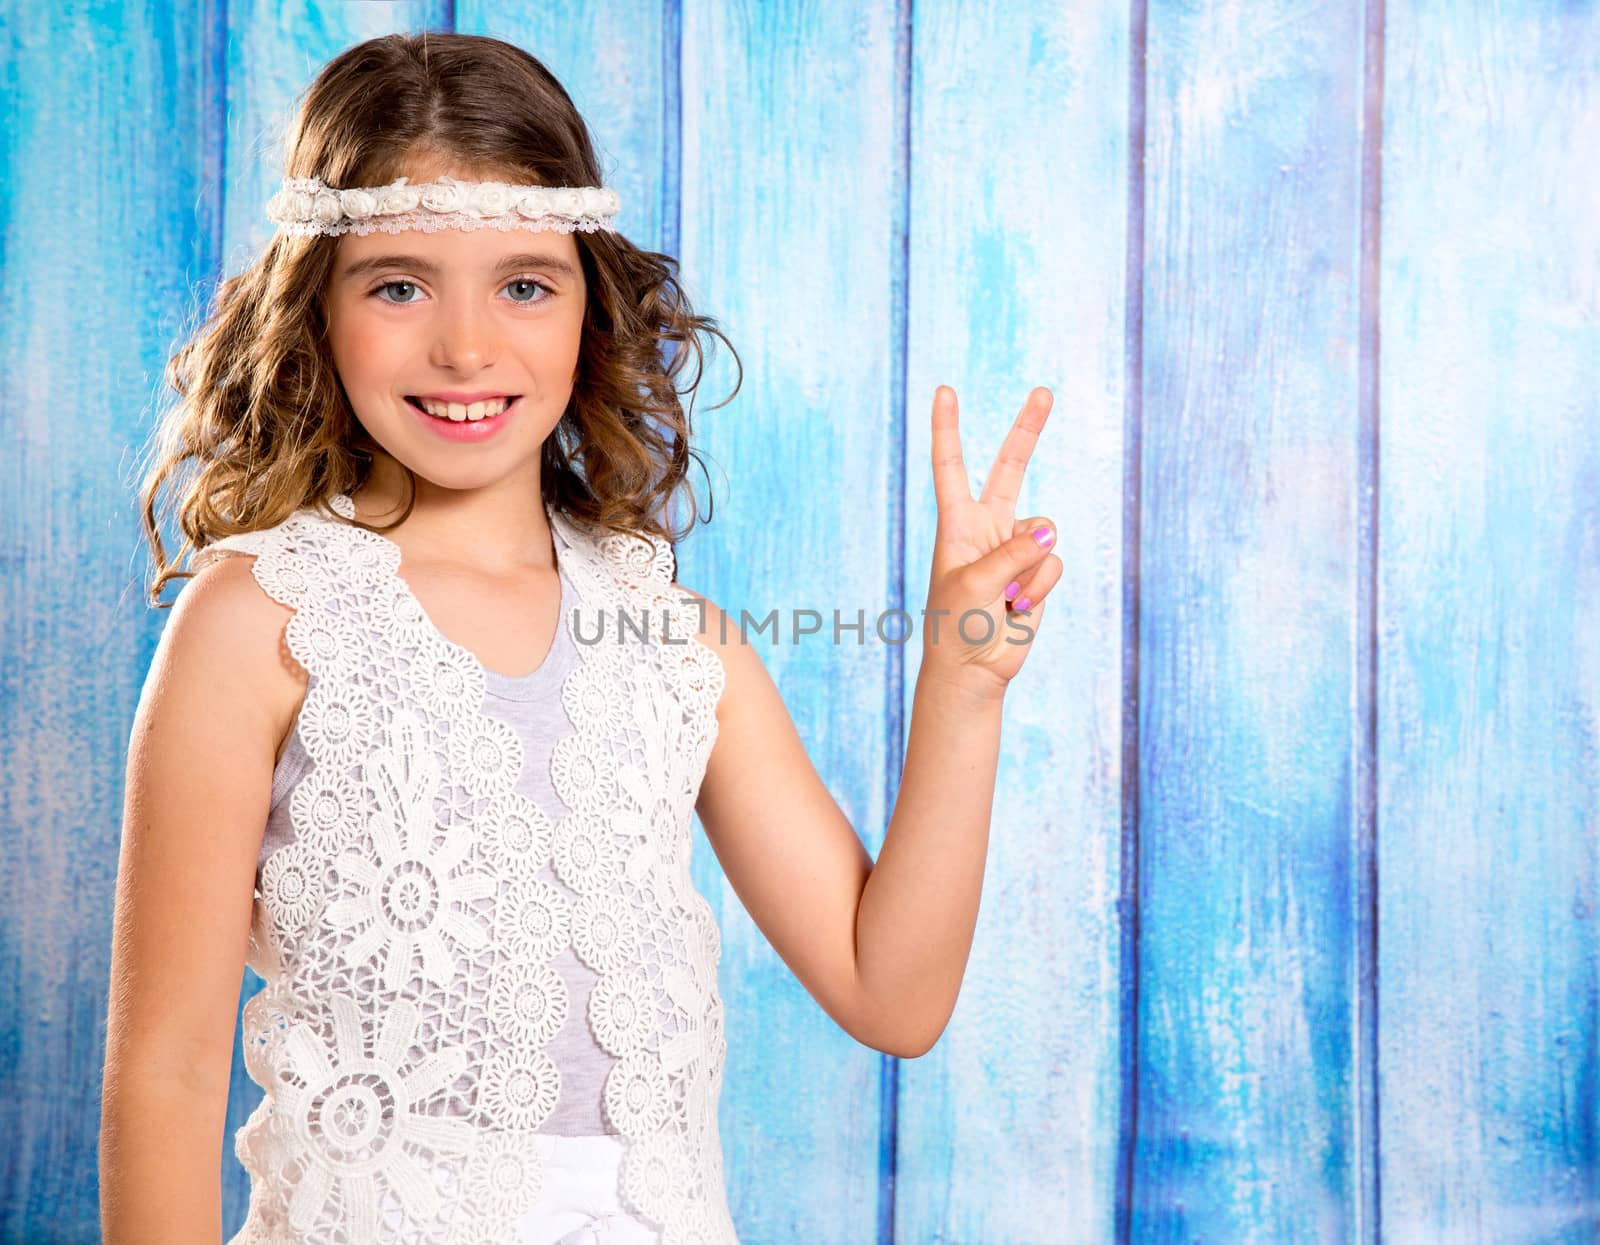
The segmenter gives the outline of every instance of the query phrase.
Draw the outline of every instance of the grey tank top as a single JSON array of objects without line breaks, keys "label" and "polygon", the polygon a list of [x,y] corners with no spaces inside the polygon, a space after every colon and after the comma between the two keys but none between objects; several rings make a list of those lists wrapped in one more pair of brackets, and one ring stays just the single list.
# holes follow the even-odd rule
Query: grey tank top
[{"label": "grey tank top", "polygon": [[[557,739],[570,729],[560,698],[560,686],[579,658],[565,622],[579,601],[558,559],[562,598],[554,645],[540,666],[528,675],[513,678],[483,667],[486,691],[483,712],[504,721],[521,737],[526,759],[516,791],[558,821],[565,809],[550,778],[550,759]],[[606,1077],[617,1060],[598,1045],[587,1022],[589,993],[599,977],[567,946],[550,963],[565,981],[571,1003],[565,1023],[546,1050],[559,1069],[561,1091],[556,1109],[537,1131],[566,1136],[616,1135],[605,1123],[601,1108]],[[299,734],[298,720],[274,773],[270,808],[257,865],[263,865],[271,854],[293,840],[288,796],[312,765]],[[566,890],[548,862],[537,876],[546,885]]]}]

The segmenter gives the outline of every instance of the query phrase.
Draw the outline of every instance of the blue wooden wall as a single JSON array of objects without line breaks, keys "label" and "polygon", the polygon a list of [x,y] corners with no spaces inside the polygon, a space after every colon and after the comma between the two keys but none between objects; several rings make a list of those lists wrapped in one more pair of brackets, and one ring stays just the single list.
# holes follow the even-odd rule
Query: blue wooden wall
[{"label": "blue wooden wall", "polygon": [[[1028,389],[1045,383],[1057,401],[1018,508],[1056,520],[1065,569],[1045,631],[1008,701],[988,874],[966,985],[947,1034],[925,1058],[898,1062],[851,1042],[811,1001],[741,909],[701,836],[692,873],[721,918],[729,1051],[721,1113],[732,1212],[746,1242],[1581,1242],[1600,1236],[1600,168],[1600,10],[1592,0],[1417,4],[816,2],[46,4],[0,0],[0,398],[4,661],[0,666],[0,1240],[96,1240],[96,1146],[112,904],[128,726],[164,616],[145,609],[133,485],[161,366],[199,298],[263,241],[286,109],[324,61],[351,43],[391,30],[454,29],[513,40],[548,63],[592,122],[631,237],[681,257],[686,289],[729,330],[747,367],[743,393],[716,413],[733,369],[714,357],[697,413],[718,515],[680,548],[681,578],[729,608],[919,609],[933,537],[927,425],[935,385],[957,388],[974,491]],[[828,785],[876,856],[903,758],[916,649],[812,643],[761,650]],[[230,1233],[247,1194],[230,1142],[258,1093],[238,1067],[221,1174]]]}]

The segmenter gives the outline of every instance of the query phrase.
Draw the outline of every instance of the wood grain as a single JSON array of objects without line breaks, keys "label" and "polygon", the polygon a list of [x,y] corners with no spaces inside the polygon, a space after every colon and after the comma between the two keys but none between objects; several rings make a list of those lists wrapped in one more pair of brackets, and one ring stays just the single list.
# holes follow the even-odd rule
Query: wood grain
[{"label": "wood grain", "polygon": [[[320,66],[347,46],[388,30],[455,29],[510,39],[547,63],[588,119],[630,238],[681,258],[684,289],[731,335],[746,368],[740,397],[719,411],[735,372],[718,348],[692,413],[717,513],[679,547],[680,579],[733,612],[866,612],[865,641],[754,637],[823,777],[875,856],[894,800],[920,651],[872,635],[880,611],[922,607],[934,526],[927,425],[935,386],[954,386],[974,493],[1030,387],[1048,385],[1056,401],[1018,509],[1056,521],[1065,571],[1029,665],[1008,698],[986,885],[965,986],[944,1039],[919,1061],[896,1061],[854,1043],[814,1003],[748,919],[699,833],[691,873],[719,916],[728,1056],[720,1112],[730,1207],[746,1242],[1591,1241],[1600,1223],[1600,173],[1600,11],[1591,3],[1393,7],[1268,4],[985,5],[966,0],[677,0],[541,5],[238,2],[195,7],[0,5],[7,124],[0,142],[1,522],[8,537],[0,670],[0,1240],[98,1240],[97,1137],[109,947],[128,729],[164,616],[146,609],[134,487],[162,365],[196,308],[266,240],[288,111]],[[231,1138],[260,1097],[237,1061],[221,1170],[227,1233],[242,1222],[248,1189]]]}]

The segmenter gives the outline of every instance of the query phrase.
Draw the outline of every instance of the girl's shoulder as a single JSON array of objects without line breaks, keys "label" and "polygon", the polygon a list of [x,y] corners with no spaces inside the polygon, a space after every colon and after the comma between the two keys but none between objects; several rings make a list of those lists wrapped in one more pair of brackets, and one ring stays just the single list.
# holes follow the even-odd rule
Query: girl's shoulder
[{"label": "girl's shoulder", "polygon": [[337,543],[340,538],[332,529],[340,529],[372,536],[321,514],[316,506],[307,506],[296,510],[277,523],[214,540],[197,551],[191,561],[191,569],[197,572],[217,561],[233,555],[259,556],[268,554],[286,556],[301,552],[310,552]]},{"label": "girl's shoulder", "polygon": [[[217,539],[195,552],[190,565],[197,574],[220,561],[241,555],[252,556],[251,570],[258,585],[272,600],[294,612],[338,597],[344,585],[363,585],[369,588],[394,580],[401,561],[400,547],[380,534],[346,522],[316,506],[307,506],[292,513],[276,524]],[[353,519],[354,511],[347,498],[336,494],[328,509]]]},{"label": "girl's shoulder", "polygon": [[337,561],[337,538],[326,529],[342,526],[307,507],[296,511],[278,523],[217,539],[196,551],[190,561],[192,577],[174,606],[202,619],[193,631],[226,643],[230,657],[242,666],[259,694],[258,702],[271,719],[280,759],[309,687],[309,674],[284,638],[291,620],[316,589],[316,581],[325,575],[323,568]]},{"label": "girl's shoulder", "polygon": [[[177,598],[164,627],[160,644],[167,663],[202,673],[201,682],[215,688],[248,688],[247,703],[265,716],[275,743],[273,764],[280,758],[309,683],[308,674],[290,653],[282,638],[294,610],[264,591],[251,558],[227,556],[216,550],[210,558],[192,560],[194,573]],[[250,542],[228,537],[227,553],[256,553]],[[213,677],[226,670],[227,678]]]}]

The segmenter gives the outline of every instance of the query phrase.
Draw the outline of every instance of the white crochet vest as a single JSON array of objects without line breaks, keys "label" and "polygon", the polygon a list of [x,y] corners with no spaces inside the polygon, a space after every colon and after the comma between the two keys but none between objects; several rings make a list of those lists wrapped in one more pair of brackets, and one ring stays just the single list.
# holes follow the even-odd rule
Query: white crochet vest
[{"label": "white crochet vest", "polygon": [[[532,1135],[555,1108],[562,1081],[545,1048],[570,1011],[566,986],[549,961],[566,946],[599,975],[584,1020],[617,1062],[605,1082],[603,1112],[625,1146],[618,1179],[621,1203],[672,1242],[738,1245],[724,1190],[717,1112],[725,1047],[717,972],[721,943],[712,911],[689,877],[691,815],[717,731],[715,710],[726,676],[719,657],[698,638],[699,606],[672,587],[673,553],[668,542],[592,532],[547,506],[580,607],[565,619],[580,657],[559,688],[570,730],[553,748],[550,777],[564,807],[547,811],[513,791],[523,760],[521,739],[483,711],[484,667],[435,628],[398,572],[401,549],[392,541],[307,507],[273,528],[218,540],[195,555],[194,569],[228,553],[254,554],[253,575],[270,597],[295,611],[285,630],[290,652],[310,676],[297,730],[314,765],[288,796],[294,836],[261,866],[247,963],[268,982],[243,1010],[246,1068],[266,1096],[235,1137],[235,1153],[252,1178],[249,1218],[235,1240],[363,1245],[379,1240],[515,1245],[517,1218],[541,1199],[544,1172]],[[349,519],[355,509],[342,493],[328,504]],[[560,886],[536,876],[549,864]]]}]

